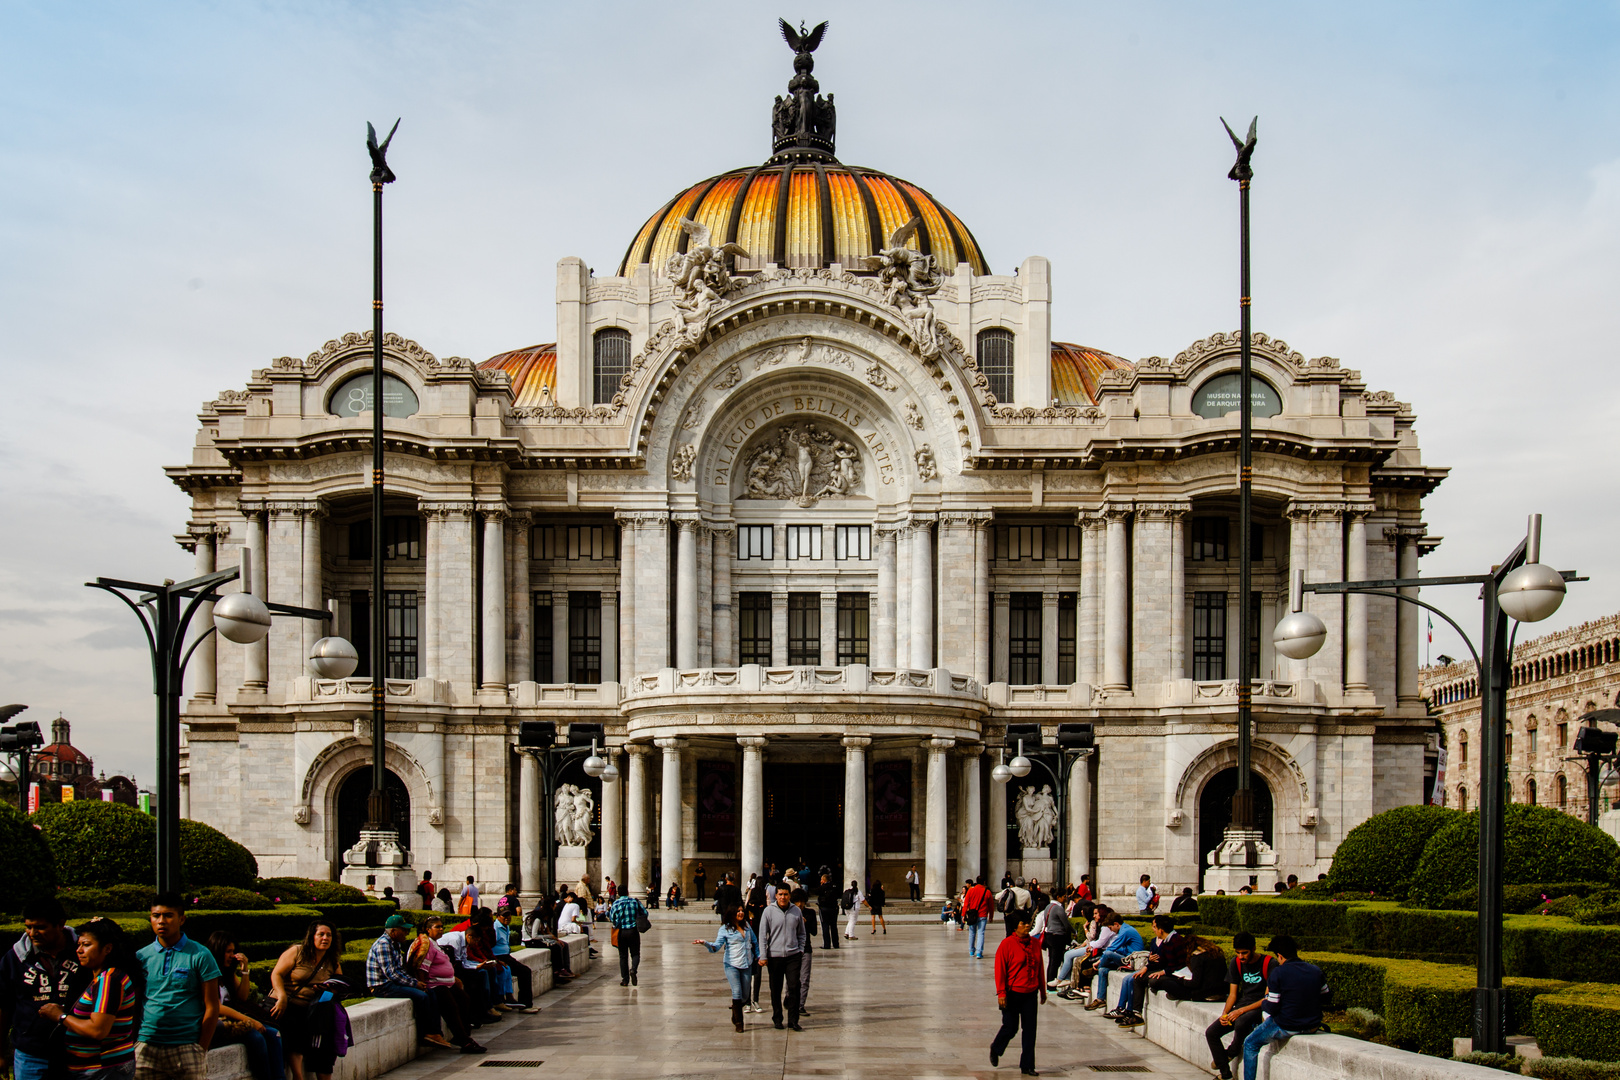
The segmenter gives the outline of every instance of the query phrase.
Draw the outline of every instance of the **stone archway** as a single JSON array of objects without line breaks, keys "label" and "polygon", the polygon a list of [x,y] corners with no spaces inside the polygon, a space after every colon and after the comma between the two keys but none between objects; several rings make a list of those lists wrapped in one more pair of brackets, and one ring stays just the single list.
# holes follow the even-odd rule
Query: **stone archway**
[{"label": "stone archway", "polygon": [[[341,870],[343,850],[340,837],[340,794],[345,781],[356,771],[371,765],[371,745],[369,740],[351,736],[333,742],[314,757],[305,773],[301,787],[301,801],[294,818],[307,830],[306,872],[318,870],[318,875],[335,875]],[[436,791],[427,771],[416,757],[391,741],[385,750],[385,769],[400,780],[413,815],[412,863],[437,868],[444,859],[444,837],[442,829],[422,826],[442,824],[442,792]]]},{"label": "stone archway", "polygon": [[[1263,738],[1252,742],[1251,771],[1269,789],[1272,805],[1272,845],[1278,856],[1279,876],[1311,870],[1316,864],[1314,835],[1302,823],[1305,809],[1312,804],[1308,780],[1291,754],[1284,747]],[[1193,827],[1178,831],[1176,863],[1196,868],[1200,879],[1207,854],[1201,847],[1204,832],[1203,805],[1206,790],[1222,774],[1237,767],[1236,739],[1227,739],[1208,746],[1187,765],[1174,792],[1174,807]],[[1263,888],[1272,883],[1261,881]]]}]

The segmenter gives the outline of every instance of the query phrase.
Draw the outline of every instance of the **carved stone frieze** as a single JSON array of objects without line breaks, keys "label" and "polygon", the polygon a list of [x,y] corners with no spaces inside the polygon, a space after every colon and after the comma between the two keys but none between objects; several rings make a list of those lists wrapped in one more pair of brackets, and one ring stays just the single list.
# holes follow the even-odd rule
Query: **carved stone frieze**
[{"label": "carved stone frieze", "polygon": [[875,361],[866,368],[865,375],[867,382],[878,389],[889,392],[897,391],[899,387],[888,379],[881,365]]},{"label": "carved stone frieze", "polygon": [[916,402],[909,399],[904,403],[905,417],[906,423],[915,430],[922,430],[924,426],[924,418]]},{"label": "carved stone frieze", "polygon": [[914,453],[916,467],[919,480],[925,482],[934,480],[938,474],[937,465],[929,445],[924,443]]},{"label": "carved stone frieze", "polygon": [[671,474],[679,482],[690,482],[693,477],[693,466],[697,456],[696,447],[690,444],[686,444],[676,450],[671,460]]},{"label": "carved stone frieze", "polygon": [[861,492],[864,467],[858,449],[827,428],[808,422],[786,424],[769,437],[755,444],[744,460],[745,486],[740,498],[755,499],[790,500],[807,507],[824,497],[846,497]]}]

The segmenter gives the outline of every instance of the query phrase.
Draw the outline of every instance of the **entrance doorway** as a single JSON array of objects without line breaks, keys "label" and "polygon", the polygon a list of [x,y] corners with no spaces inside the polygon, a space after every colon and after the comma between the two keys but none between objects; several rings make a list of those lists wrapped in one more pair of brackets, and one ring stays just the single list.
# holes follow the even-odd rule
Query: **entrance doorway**
[{"label": "entrance doorway", "polygon": [[[1218,773],[1207,782],[1200,797],[1198,834],[1199,842],[1199,868],[1200,886],[1208,864],[1208,856],[1220,844],[1226,827],[1232,820],[1231,810],[1232,798],[1237,789],[1238,769],[1230,767]],[[1251,769],[1250,781],[1254,796],[1255,815],[1265,843],[1273,846],[1273,806],[1271,793],[1263,778]],[[1260,882],[1269,889],[1271,882]]]},{"label": "entrance doorway", "polygon": [[[341,868],[343,854],[358,842],[361,829],[366,819],[366,804],[372,785],[372,771],[370,766],[364,766],[349,774],[339,788],[336,803],[338,849],[333,854],[334,864]],[[399,831],[401,847],[410,851],[410,799],[407,789],[399,777],[390,770],[385,773],[384,790],[391,797],[392,824]]]},{"label": "entrance doorway", "polygon": [[[813,871],[826,864],[838,873],[841,865],[843,836],[842,803],[844,784],[844,765],[835,763],[765,763],[764,768],[764,859],[781,867],[807,862]],[[761,868],[741,867],[743,880]]]}]

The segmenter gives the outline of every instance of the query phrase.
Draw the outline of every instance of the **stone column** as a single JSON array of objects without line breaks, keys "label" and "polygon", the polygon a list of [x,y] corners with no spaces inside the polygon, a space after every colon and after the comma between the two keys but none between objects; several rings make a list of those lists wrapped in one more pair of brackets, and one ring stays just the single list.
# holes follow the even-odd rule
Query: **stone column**
[{"label": "stone column", "polygon": [[788,663],[788,631],[787,594],[785,589],[773,589],[771,596],[771,662],[773,667],[785,667]]},{"label": "stone column", "polygon": [[698,662],[697,569],[697,541],[700,523],[696,515],[680,515],[674,519],[679,532],[677,536],[675,666],[684,669],[696,668]]},{"label": "stone column", "polygon": [[[656,745],[663,751],[660,826],[660,846],[661,890],[666,892],[671,884],[682,881],[682,789],[681,776],[682,758],[679,738],[662,738],[656,740]],[[683,894],[687,891],[683,882]]]},{"label": "stone column", "polygon": [[[509,521],[510,563],[507,637],[510,646],[508,658],[508,675],[512,682],[534,681],[533,662],[533,606],[530,585],[530,554],[532,518],[529,514],[514,514]],[[607,633],[606,612],[604,609],[604,629],[603,652],[605,667],[610,645]]]},{"label": "stone column", "polygon": [[867,861],[867,824],[866,799],[867,781],[865,756],[872,739],[865,736],[847,736],[842,739],[845,755],[844,833],[843,842],[843,879],[853,879],[864,881]]},{"label": "stone column", "polygon": [[671,665],[669,603],[670,559],[668,537],[668,515],[660,512],[640,515],[636,529],[637,545],[635,559],[635,673],[652,673]]},{"label": "stone column", "polygon": [[615,516],[619,526],[619,655],[623,669],[620,681],[628,683],[638,670],[638,662],[635,631],[636,612],[635,597],[637,544],[636,535],[637,517],[633,514],[620,513]]},{"label": "stone column", "polygon": [[934,666],[934,651],[935,630],[933,586],[934,580],[932,524],[934,515],[912,515],[911,618],[911,638],[910,667],[914,669],[928,669]]},{"label": "stone column", "polygon": [[705,525],[699,525],[696,535],[698,586],[695,601],[698,624],[697,666],[704,668],[716,667],[713,622],[713,532]]},{"label": "stone column", "polygon": [[534,752],[519,751],[520,763],[519,790],[519,890],[526,903],[540,896],[548,885],[541,880],[544,857],[540,814],[542,799],[539,763]]},{"label": "stone column", "polygon": [[820,595],[820,663],[824,666],[832,666],[837,664],[837,592],[833,590],[823,590]]},{"label": "stone column", "polygon": [[993,888],[998,884],[1001,876],[1009,868],[1007,846],[1007,796],[1006,785],[992,781],[988,786],[987,816],[986,821],[986,857],[988,865],[985,869],[986,882]]},{"label": "stone column", "polygon": [[419,642],[422,659],[420,673],[425,677],[437,679],[441,677],[441,662],[438,632],[438,611],[442,592],[440,576],[441,555],[440,551],[442,514],[436,507],[424,505],[422,509],[424,520],[424,591],[419,629]]},{"label": "stone column", "polygon": [[[602,885],[610,875],[618,883],[623,884],[622,864],[624,851],[623,816],[624,783],[622,779],[602,780],[601,809],[600,860]],[[604,747],[598,752],[612,766],[620,769],[620,747]]]},{"label": "stone column", "polygon": [[877,549],[877,591],[870,630],[872,643],[871,664],[874,668],[891,668],[895,666],[896,632],[896,530],[880,526],[875,529]]},{"label": "stone column", "polygon": [[1100,685],[1102,672],[1101,661],[1102,642],[1100,633],[1101,611],[1103,594],[1102,567],[1105,532],[1103,519],[1098,515],[1082,512],[1077,519],[1082,532],[1081,563],[1081,586],[1077,602],[1077,680],[1095,687]]},{"label": "stone column", "polygon": [[1130,578],[1130,641],[1143,643],[1143,647],[1130,650],[1127,667],[1129,681],[1139,692],[1156,687],[1166,679],[1173,678],[1169,649],[1164,647],[1171,636],[1175,566],[1179,560],[1174,549],[1175,520],[1181,511],[1179,503],[1136,503],[1131,541]]},{"label": "stone column", "polygon": [[[322,582],[321,519],[327,515],[317,502],[306,508],[302,515],[302,590],[301,605],[311,609],[324,609]],[[309,663],[309,656],[315,644],[320,638],[337,631],[326,623],[306,619],[301,621],[303,629],[302,655],[304,674],[315,675]]]},{"label": "stone column", "polygon": [[937,635],[936,664],[961,675],[976,671],[982,645],[975,619],[977,609],[978,563],[977,541],[986,514],[979,511],[948,511],[938,514],[937,561]]},{"label": "stone column", "polygon": [[909,528],[903,527],[896,531],[897,544],[896,593],[896,668],[908,668],[911,663],[910,630],[911,624],[911,577],[912,547]]},{"label": "stone column", "polygon": [[1044,590],[1042,597],[1041,681],[1044,685],[1058,685],[1058,611],[1059,593],[1054,590]]},{"label": "stone column", "polygon": [[[1322,618],[1328,632],[1323,648],[1306,662],[1308,674],[1333,696],[1341,695],[1344,684],[1344,595],[1306,593],[1306,607]],[[1323,504],[1307,508],[1310,514],[1306,581],[1311,582],[1341,580],[1338,576],[1344,572],[1344,506],[1336,504]]]},{"label": "stone column", "polygon": [[[261,509],[244,511],[247,523],[246,547],[249,553],[251,583],[247,583],[248,589],[262,601],[267,599],[268,572],[266,550],[265,512]],[[243,690],[261,693],[267,691],[269,671],[269,634],[257,642],[246,645]]]},{"label": "stone column", "polygon": [[735,531],[731,525],[714,528],[712,611],[713,658],[716,667],[731,667],[737,664],[737,646],[732,599],[731,552]]},{"label": "stone column", "polygon": [[[1069,778],[1067,807],[1068,811],[1067,877],[1069,881],[1078,883],[1082,874],[1091,872],[1091,788],[1089,774],[1090,751],[1074,762]],[[1092,891],[1096,895],[1096,881]]]},{"label": "stone column", "polygon": [[1128,571],[1126,526],[1131,511],[1120,508],[1110,508],[1106,513],[1107,525],[1105,562],[1103,672],[1103,686],[1111,690],[1126,690],[1130,687],[1127,644],[1127,608],[1129,576]]},{"label": "stone column", "polygon": [[[1416,706],[1421,700],[1418,674],[1419,664],[1419,609],[1414,604],[1397,602],[1397,704],[1405,706]],[[1419,574],[1419,530],[1402,528],[1396,538],[1398,549],[1398,576],[1402,578],[1416,578]],[[1415,588],[1399,589],[1401,595],[1416,598],[1421,590]]]},{"label": "stone column", "polygon": [[474,680],[474,630],[479,614],[475,595],[476,535],[473,528],[474,506],[471,502],[442,504],[443,518],[438,529],[439,541],[435,577],[440,586],[435,612],[438,640],[439,678],[448,680],[458,687],[461,694],[470,694]]},{"label": "stone column", "polygon": [[629,759],[625,807],[626,837],[628,860],[624,885],[632,895],[643,896],[650,884],[651,855],[650,838],[647,831],[647,795],[645,758],[651,748],[644,744],[631,743],[625,746]]},{"label": "stone column", "polygon": [[992,634],[991,630],[990,569],[994,535],[991,518],[987,516],[976,522],[974,530],[975,555],[974,596],[974,620],[976,639],[974,662],[974,677],[983,685],[991,681],[991,652]]},{"label": "stone column", "polygon": [[[303,582],[302,527],[307,505],[302,502],[270,502],[266,533],[267,593],[262,599],[283,604],[301,605],[303,600]],[[269,633],[269,683],[277,697],[286,694],[292,680],[307,673],[308,665],[303,653],[304,625],[301,619],[282,617],[273,620]]]},{"label": "stone column", "polygon": [[[1368,596],[1353,593],[1346,596],[1346,661],[1345,684],[1347,690],[1354,692],[1366,692],[1368,688]],[[1354,508],[1348,513],[1348,529],[1346,559],[1346,579],[1354,581],[1367,580],[1367,525],[1368,509]]]},{"label": "stone column", "polygon": [[1171,575],[1169,623],[1169,679],[1183,679],[1189,677],[1186,661],[1186,606],[1185,575],[1186,561],[1185,520],[1188,509],[1178,509],[1171,512],[1171,540],[1170,571]]},{"label": "stone column", "polygon": [[763,868],[763,827],[764,805],[763,780],[763,750],[768,740],[762,736],[738,737],[738,743],[743,749],[743,774],[739,880],[746,882],[748,874],[760,872]]},{"label": "stone column", "polygon": [[507,686],[506,663],[506,601],[504,508],[489,508],[484,511],[483,552],[482,686],[484,690],[505,692]]},{"label": "stone column", "polygon": [[1010,592],[998,591],[993,594],[994,613],[992,643],[993,657],[992,680],[1005,683],[1010,681]]},{"label": "stone column", "polygon": [[553,590],[551,611],[553,644],[553,670],[549,681],[559,684],[570,682],[569,643],[569,593],[564,590]]},{"label": "stone column", "polygon": [[[201,701],[215,701],[217,694],[217,635],[208,632],[213,625],[213,603],[199,604],[192,626],[193,639],[200,639],[189,668],[192,678],[192,697]],[[216,568],[216,543],[213,530],[210,526],[206,531],[194,535],[195,543],[195,574],[199,577],[214,573]],[[331,632],[338,633],[334,625]]]},{"label": "stone column", "polygon": [[947,754],[956,741],[949,738],[932,738],[925,743],[928,749],[924,884],[923,897],[924,902],[941,902],[950,894],[950,884],[947,872],[948,830]]},{"label": "stone column", "polygon": [[980,860],[981,834],[981,800],[980,795],[982,746],[973,743],[962,751],[958,821],[959,825],[958,868],[953,880],[947,883],[953,894],[957,881],[975,878],[981,873]]},{"label": "stone column", "polygon": [[601,592],[601,681],[606,682],[621,682],[618,670],[618,596],[615,590],[609,589]]}]

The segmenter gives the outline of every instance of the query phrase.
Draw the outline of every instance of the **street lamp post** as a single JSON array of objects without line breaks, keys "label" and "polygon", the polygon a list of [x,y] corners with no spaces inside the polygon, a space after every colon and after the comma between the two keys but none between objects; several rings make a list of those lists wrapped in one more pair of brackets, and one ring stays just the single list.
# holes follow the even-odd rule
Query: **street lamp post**
[{"label": "street lamp post", "polygon": [[[266,603],[247,590],[222,596],[217,588],[230,580],[251,581],[249,549],[243,548],[241,566],[177,583],[150,584],[99,577],[85,586],[101,589],[119,598],[136,614],[149,642],[157,707],[157,794],[156,882],[159,892],[178,892],[182,884],[179,838],[179,762],[180,698],[186,666],[200,643],[216,630],[230,641],[245,644],[261,640],[269,631],[272,613],[316,620],[330,619],[329,611]],[[343,639],[328,637],[319,640],[310,661],[324,677],[343,678],[354,670],[354,650]],[[201,604],[215,602],[213,624],[185,647],[190,621]]]},{"label": "street lamp post", "polygon": [[[1510,676],[1511,645],[1507,623],[1538,622],[1554,614],[1565,596],[1565,582],[1586,580],[1573,571],[1557,571],[1539,562],[1541,515],[1531,515],[1527,535],[1489,574],[1444,577],[1305,583],[1303,570],[1293,570],[1290,611],[1272,633],[1276,649],[1287,657],[1303,660],[1315,654],[1325,641],[1326,629],[1318,617],[1302,609],[1302,592],[1379,595],[1410,603],[1437,614],[1455,629],[1475,658],[1481,699],[1482,737],[1478,872],[1480,889],[1473,1050],[1501,1052],[1504,1048],[1502,977],[1502,932],[1505,792],[1504,787],[1505,698]],[[1465,632],[1447,613],[1399,590],[1459,584],[1479,586],[1483,603],[1482,647],[1477,651]]]},{"label": "street lamp post", "polygon": [[534,755],[540,772],[541,790],[542,842],[545,850],[546,874],[545,889],[555,889],[556,825],[554,809],[557,782],[563,770],[571,761],[584,757],[582,768],[591,777],[609,784],[619,778],[618,768],[598,753],[598,740],[606,741],[603,725],[592,723],[571,723],[565,740],[559,742],[556,723],[548,721],[521,721],[519,727],[518,752]]}]

